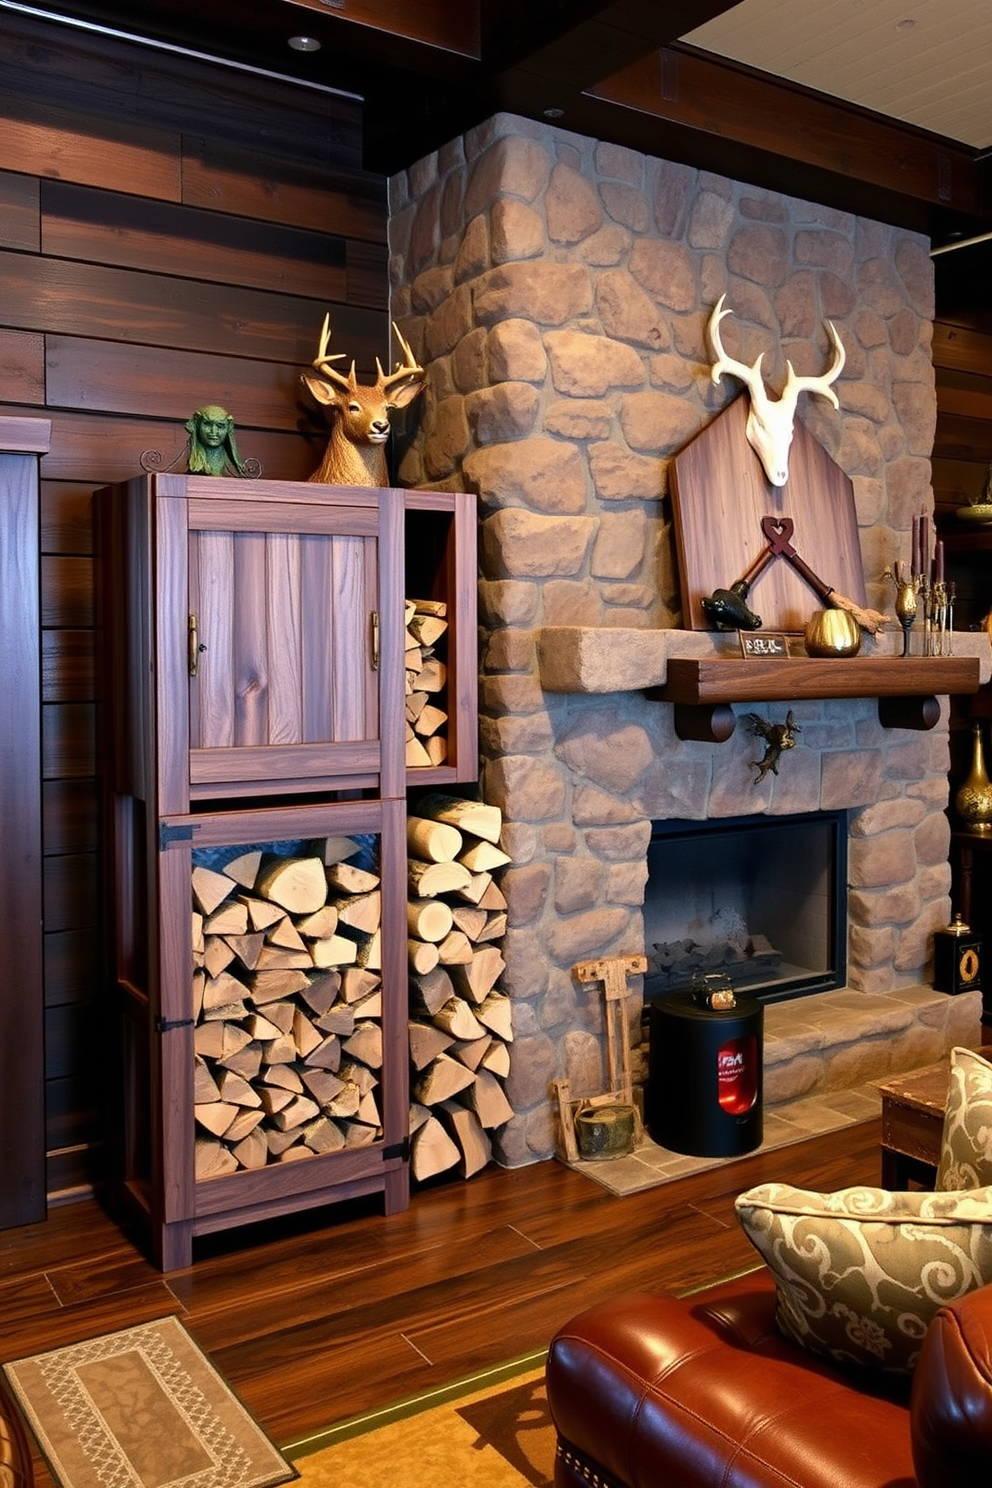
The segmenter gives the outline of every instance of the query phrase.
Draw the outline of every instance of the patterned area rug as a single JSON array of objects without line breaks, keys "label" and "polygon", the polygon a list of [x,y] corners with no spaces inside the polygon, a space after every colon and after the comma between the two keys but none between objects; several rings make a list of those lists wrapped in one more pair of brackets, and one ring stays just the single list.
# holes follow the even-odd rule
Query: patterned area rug
[{"label": "patterned area rug", "polygon": [[273,1488],[299,1476],[283,1455],[272,1445],[176,1317],[167,1318],[3,1365],[4,1371],[60,1488]]},{"label": "patterned area rug", "polygon": [[300,1470],[300,1488],[419,1488],[552,1488],[556,1439],[545,1396],[543,1353],[341,1425],[285,1448]]}]

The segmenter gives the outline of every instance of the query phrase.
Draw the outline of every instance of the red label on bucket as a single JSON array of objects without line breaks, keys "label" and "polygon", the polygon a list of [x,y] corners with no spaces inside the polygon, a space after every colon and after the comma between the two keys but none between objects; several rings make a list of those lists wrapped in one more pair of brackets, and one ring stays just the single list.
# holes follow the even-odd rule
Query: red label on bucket
[{"label": "red label on bucket", "polygon": [[753,1034],[731,1040],[721,1046],[717,1052],[717,1095],[720,1106],[731,1115],[743,1115],[753,1107],[757,1093],[757,1042]]}]

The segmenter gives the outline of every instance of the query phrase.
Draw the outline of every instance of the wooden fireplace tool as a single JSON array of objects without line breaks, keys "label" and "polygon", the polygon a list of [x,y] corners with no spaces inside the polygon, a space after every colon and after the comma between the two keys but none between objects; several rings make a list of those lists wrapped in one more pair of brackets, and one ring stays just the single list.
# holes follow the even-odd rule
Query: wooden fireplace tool
[{"label": "wooden fireplace tool", "polygon": [[633,1106],[633,1096],[629,1043],[625,1013],[625,1001],[628,991],[627,980],[630,975],[643,975],[647,969],[647,957],[643,955],[603,958],[575,964],[571,974],[580,982],[602,982],[603,986],[607,1043],[608,1091],[573,1102],[568,1079],[558,1079],[552,1083],[558,1104],[564,1154],[568,1162],[579,1161],[580,1155],[574,1121],[578,1109],[621,1103]]}]

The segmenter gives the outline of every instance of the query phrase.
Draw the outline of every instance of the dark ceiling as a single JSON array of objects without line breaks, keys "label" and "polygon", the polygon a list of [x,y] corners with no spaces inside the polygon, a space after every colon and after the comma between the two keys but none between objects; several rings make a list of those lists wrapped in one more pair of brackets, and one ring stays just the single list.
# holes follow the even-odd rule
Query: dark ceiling
[{"label": "dark ceiling", "polygon": [[[111,0],[37,0],[28,7],[0,0],[0,6],[69,18],[315,85],[343,90],[364,100],[365,166],[391,175],[500,110],[558,123],[562,128],[926,231],[937,241],[976,234],[992,226],[988,165],[970,148],[687,47],[677,39],[731,7],[730,0],[370,0],[172,0],[166,4]],[[291,36],[308,36],[320,49],[292,50]]]}]

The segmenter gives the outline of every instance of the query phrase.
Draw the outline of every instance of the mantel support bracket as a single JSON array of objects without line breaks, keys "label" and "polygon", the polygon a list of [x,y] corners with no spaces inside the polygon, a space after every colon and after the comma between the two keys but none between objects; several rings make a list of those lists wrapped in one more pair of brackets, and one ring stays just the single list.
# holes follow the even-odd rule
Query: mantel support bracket
[{"label": "mantel support bracket", "polygon": [[935,695],[878,697],[878,716],[880,724],[887,729],[898,728],[920,731],[929,731],[935,727],[940,717],[940,701]]},{"label": "mantel support bracket", "polygon": [[[732,706],[726,703],[704,704],[673,703],[675,735],[681,740],[723,744],[735,734],[736,720]],[[935,695],[878,697],[877,704],[879,723],[886,729],[903,729],[924,732],[934,729],[940,717],[940,701]],[[662,688],[645,689],[645,696],[654,701],[668,701]]]}]

